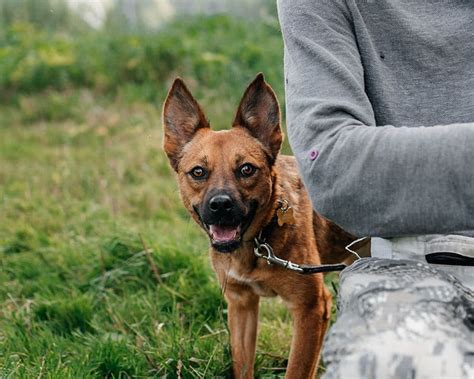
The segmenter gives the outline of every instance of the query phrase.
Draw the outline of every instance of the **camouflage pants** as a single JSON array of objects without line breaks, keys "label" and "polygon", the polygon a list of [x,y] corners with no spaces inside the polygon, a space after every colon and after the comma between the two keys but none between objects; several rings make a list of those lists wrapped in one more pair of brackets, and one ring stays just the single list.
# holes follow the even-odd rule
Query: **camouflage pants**
[{"label": "camouflage pants", "polygon": [[344,379],[349,378],[380,379],[393,378],[474,378],[474,293],[449,274],[421,261],[372,258],[362,258],[341,273],[340,288],[338,299],[338,319],[328,333],[323,350],[323,359],[327,368],[323,378],[327,379],[338,378]]}]

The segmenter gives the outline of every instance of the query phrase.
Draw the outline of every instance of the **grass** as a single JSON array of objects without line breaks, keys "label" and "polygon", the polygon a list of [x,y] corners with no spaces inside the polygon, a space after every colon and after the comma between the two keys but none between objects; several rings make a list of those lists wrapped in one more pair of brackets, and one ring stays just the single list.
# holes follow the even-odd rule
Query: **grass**
[{"label": "grass", "polygon": [[[151,376],[192,377],[227,376],[230,368],[226,308],[208,261],[206,237],[190,219],[181,205],[174,179],[162,150],[159,108],[151,104],[101,100],[85,90],[62,94],[62,103],[69,104],[68,117],[37,119],[7,105],[0,113],[0,265],[0,375],[16,377],[147,377]],[[259,376],[278,374],[278,369],[285,366],[291,335],[289,317],[283,305],[277,299],[263,302],[256,371]],[[25,100],[33,108],[49,107],[59,95],[54,94],[30,96]]]},{"label": "grass", "polygon": [[[64,34],[53,35],[28,24],[14,24],[0,35],[0,96],[6,100],[0,103],[0,377],[78,378],[179,377],[187,378],[228,377],[230,373],[229,335],[226,325],[226,307],[207,257],[208,241],[182,207],[174,178],[161,147],[160,107],[167,89],[175,75],[182,74],[207,111],[214,127],[221,128],[229,124],[245,85],[259,71],[263,71],[283,100],[282,45],[276,20],[251,26],[225,16],[176,22],[158,35],[116,35],[100,33],[73,39]],[[279,300],[265,300],[262,304],[256,366],[257,377],[280,375],[284,372],[291,338],[291,322],[284,305]]]}]

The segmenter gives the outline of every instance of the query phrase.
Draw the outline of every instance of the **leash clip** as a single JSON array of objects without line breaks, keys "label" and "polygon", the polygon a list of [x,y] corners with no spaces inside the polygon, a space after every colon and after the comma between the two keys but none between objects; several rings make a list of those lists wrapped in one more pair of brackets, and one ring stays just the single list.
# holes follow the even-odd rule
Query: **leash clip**
[{"label": "leash clip", "polygon": [[[283,267],[290,270],[298,272],[302,272],[304,271],[299,265],[292,262],[288,260],[284,260],[275,256],[272,247],[268,244],[264,242],[261,242],[258,238],[254,238],[255,245],[254,249],[254,253],[257,257],[265,259],[269,265],[275,264]],[[263,249],[266,252],[262,252]]]}]

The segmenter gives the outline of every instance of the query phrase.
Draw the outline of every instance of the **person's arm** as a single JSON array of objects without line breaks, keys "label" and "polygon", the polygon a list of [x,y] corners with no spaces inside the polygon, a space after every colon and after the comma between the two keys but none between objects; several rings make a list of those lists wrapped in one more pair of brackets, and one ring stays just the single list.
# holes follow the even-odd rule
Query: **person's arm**
[{"label": "person's arm", "polygon": [[[285,43],[285,61],[287,124],[289,139],[300,168],[303,179],[317,211],[357,236],[371,235],[384,237],[419,234],[441,233],[474,229],[474,124],[441,125],[434,127],[376,127],[374,114],[364,88],[364,74],[349,15],[342,0],[278,0],[279,16]],[[319,152],[316,160],[314,150]]]}]

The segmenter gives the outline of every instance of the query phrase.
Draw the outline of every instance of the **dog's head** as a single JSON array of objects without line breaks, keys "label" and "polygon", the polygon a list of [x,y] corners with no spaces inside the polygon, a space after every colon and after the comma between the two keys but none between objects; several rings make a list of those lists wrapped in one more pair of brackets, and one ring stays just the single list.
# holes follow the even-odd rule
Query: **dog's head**
[{"label": "dog's head", "polygon": [[230,130],[220,131],[212,131],[202,110],[181,79],[175,80],[165,101],[163,112],[164,138],[164,149],[173,168],[177,173],[180,192],[184,204],[194,218],[208,233],[213,247],[220,252],[230,252],[239,247],[246,232],[250,231],[258,221],[256,215],[269,207],[274,183],[273,167],[282,142],[282,133],[280,127],[280,112],[277,99],[272,89],[265,81],[263,75],[259,74],[245,91]]}]

